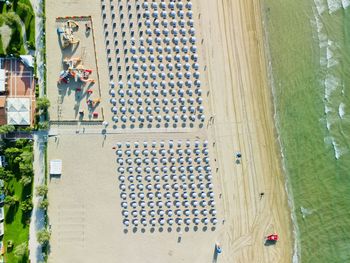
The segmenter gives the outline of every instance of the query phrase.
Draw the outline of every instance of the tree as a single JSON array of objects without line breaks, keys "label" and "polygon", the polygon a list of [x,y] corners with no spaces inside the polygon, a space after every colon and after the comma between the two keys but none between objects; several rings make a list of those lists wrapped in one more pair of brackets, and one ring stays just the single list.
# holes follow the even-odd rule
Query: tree
[{"label": "tree", "polygon": [[49,127],[49,122],[47,121],[42,121],[44,122],[39,122],[38,125],[38,129],[41,130],[47,130]]},{"label": "tree", "polygon": [[47,209],[49,205],[49,201],[47,199],[43,199],[39,204],[39,207],[44,210],[48,210]]},{"label": "tree", "polygon": [[16,196],[6,196],[4,201],[6,205],[11,206],[12,206],[16,205],[19,201],[18,197]]},{"label": "tree", "polygon": [[33,160],[32,159],[33,156],[31,152],[27,151],[23,151],[23,153],[21,153],[20,157],[21,157],[23,162],[28,163],[32,163]]},{"label": "tree", "polygon": [[28,199],[24,201],[21,204],[21,210],[25,213],[32,211],[33,207],[33,205],[30,199]]},{"label": "tree", "polygon": [[15,147],[10,147],[5,150],[5,155],[6,157],[9,161],[10,162],[14,161],[17,156],[18,158],[23,151],[22,150]]},{"label": "tree", "polygon": [[49,107],[50,106],[50,102],[47,97],[41,97],[36,100],[36,105],[38,109],[38,110],[42,110],[46,111]]},{"label": "tree", "polygon": [[11,132],[13,132],[15,129],[16,128],[12,125],[3,125],[1,126],[0,127],[0,134],[5,134]]},{"label": "tree", "polygon": [[6,171],[4,167],[0,167],[0,179],[1,179],[7,182],[11,180],[14,176],[14,175],[11,171],[7,170]]},{"label": "tree", "polygon": [[24,186],[29,185],[32,181],[32,177],[25,175],[23,176],[22,176],[19,182]]},{"label": "tree", "polygon": [[43,229],[37,232],[37,241],[43,246],[48,245],[50,238],[51,234],[50,233],[47,229]]},{"label": "tree", "polygon": [[24,176],[32,177],[33,175],[33,170],[32,163],[28,163],[20,162],[19,167],[22,178]]},{"label": "tree", "polygon": [[36,195],[39,196],[46,196],[48,191],[48,187],[45,185],[39,185],[41,186],[37,186],[36,189]]}]

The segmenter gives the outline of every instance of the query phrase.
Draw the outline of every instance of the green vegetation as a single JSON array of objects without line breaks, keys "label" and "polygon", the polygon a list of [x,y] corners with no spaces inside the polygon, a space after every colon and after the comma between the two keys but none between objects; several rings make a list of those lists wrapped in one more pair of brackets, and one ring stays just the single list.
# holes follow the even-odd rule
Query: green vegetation
[{"label": "green vegetation", "polygon": [[43,246],[48,245],[50,238],[51,235],[49,231],[45,229],[41,230],[37,233],[37,239],[39,243]]},{"label": "green vegetation", "polygon": [[[23,45],[26,44],[29,49],[35,49],[35,16],[34,11],[31,5],[29,0],[14,0],[9,6],[4,3],[0,3],[0,27],[5,24],[9,26],[12,30],[10,40],[8,47],[4,50],[2,41],[0,41],[0,55],[4,55],[8,54],[19,55],[27,53]],[[26,38],[27,42],[24,43],[21,22],[23,22],[25,30]]]},{"label": "green vegetation", "polygon": [[37,107],[38,110],[47,111],[48,107],[49,109],[50,103],[50,102],[46,96],[45,97],[41,97],[37,99],[36,103]]},{"label": "green vegetation", "polygon": [[46,130],[49,128],[48,115],[48,109],[50,105],[50,102],[46,96],[45,97],[41,97],[37,98],[36,105],[35,124],[35,129],[38,130]]},{"label": "green vegetation", "polygon": [[16,128],[12,125],[3,125],[1,126],[0,127],[0,134],[5,134],[11,132],[13,132],[15,129]]},{"label": "green vegetation", "polygon": [[29,232],[30,214],[33,208],[32,199],[32,188],[33,170],[32,163],[33,159],[32,148],[32,141],[25,139],[20,139],[15,142],[5,140],[3,145],[0,150],[0,154],[4,154],[8,164],[5,168],[0,168],[0,178],[4,180],[5,206],[5,212],[4,229],[5,233],[3,239],[6,248],[5,257],[6,262],[28,262],[28,246]]}]

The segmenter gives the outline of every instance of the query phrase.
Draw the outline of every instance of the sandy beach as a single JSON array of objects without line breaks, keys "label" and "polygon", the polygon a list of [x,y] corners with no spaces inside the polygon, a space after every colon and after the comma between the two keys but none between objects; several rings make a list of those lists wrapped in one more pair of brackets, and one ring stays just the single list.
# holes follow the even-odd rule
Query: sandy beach
[{"label": "sandy beach", "polygon": [[[110,123],[106,129],[99,124],[86,125],[79,122],[67,124],[59,123],[51,126],[48,148],[48,160],[61,159],[63,164],[62,175],[57,178],[51,178],[49,185],[49,215],[52,234],[49,262],[188,262],[292,262],[292,235],[289,211],[274,123],[271,91],[268,85],[259,2],[247,1],[221,1],[203,0],[193,1],[193,20],[195,25],[199,68],[189,73],[194,75],[198,72],[201,83],[201,96],[195,91],[196,100],[188,102],[196,106],[195,121],[181,120],[179,126],[175,117],[178,113],[171,108],[169,125],[163,118],[159,125],[139,126],[131,119],[120,125],[122,117],[109,110],[111,97],[110,82],[119,83],[115,73],[111,79],[106,52],[107,41],[104,33],[103,24],[108,23],[102,18],[100,1],[94,1],[87,5],[81,0],[69,1],[47,1],[47,41],[48,95],[52,94],[53,114],[57,113],[57,75],[60,68],[61,52],[58,47],[55,18],[59,16],[92,16],[96,43],[97,63],[94,68],[98,69],[101,101],[105,120]],[[194,152],[187,157],[195,160],[199,156],[197,171],[207,171],[203,178],[194,171],[195,179],[191,178],[191,173],[186,172],[181,186],[182,196],[191,185],[210,188],[197,203],[205,207],[199,216],[177,217],[173,223],[169,223],[170,216],[165,219],[168,225],[164,226],[160,217],[158,223],[144,226],[125,227],[125,222],[129,220],[121,206],[124,197],[131,204],[128,196],[122,194],[121,163],[128,161],[126,142],[131,142],[133,151],[140,145],[151,152],[153,142],[161,161],[161,147],[168,153],[172,147],[172,141],[178,144],[174,163],[182,157],[177,150],[186,150],[187,141]],[[264,246],[265,236],[277,232],[281,238],[275,246]],[[73,99],[69,97],[67,109],[62,102],[65,116],[74,116],[72,111]],[[217,242],[221,244],[224,253],[216,254],[214,247]],[[192,97],[186,92],[184,105],[190,111],[192,106],[185,104]],[[187,205],[180,198],[179,206],[185,214]],[[143,172],[139,182],[146,183],[147,175]],[[181,183],[172,175],[169,184]],[[199,105],[204,107],[205,119],[198,110]],[[130,64],[124,62],[121,76],[125,78],[124,68]],[[242,153],[242,158],[236,159],[237,152]],[[185,223],[188,218],[188,225],[179,224],[179,219]],[[158,190],[162,195],[167,194],[166,190]],[[188,171],[192,161],[186,161]],[[146,208],[144,212],[151,213],[152,208]],[[95,61],[89,56],[90,66]],[[118,158],[118,147],[123,150]],[[137,161],[135,156],[131,156],[132,162]],[[124,175],[129,179],[133,173]],[[131,183],[124,183],[130,189]],[[142,114],[137,113],[137,121]],[[175,176],[183,176],[174,171]],[[137,13],[136,8],[132,7],[133,12]],[[122,1],[125,7],[128,1]],[[143,211],[137,206],[137,212]],[[165,181],[161,187],[166,188]],[[125,50],[132,48],[126,45]]]}]

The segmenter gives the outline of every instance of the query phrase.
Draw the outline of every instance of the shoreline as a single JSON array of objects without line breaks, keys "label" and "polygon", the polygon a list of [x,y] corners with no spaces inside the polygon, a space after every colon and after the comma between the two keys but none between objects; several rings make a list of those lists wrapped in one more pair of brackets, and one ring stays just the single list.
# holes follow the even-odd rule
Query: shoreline
[{"label": "shoreline", "polygon": [[[292,227],[285,178],[280,153],[281,149],[276,141],[278,136],[273,116],[274,111],[273,96],[269,85],[263,24],[262,15],[262,3],[255,4],[238,1],[234,3],[222,1],[217,5],[210,3],[204,3],[201,12],[205,12],[205,8],[212,10],[218,9],[219,14],[203,22],[201,28],[205,36],[206,62],[209,74],[209,84],[213,99],[211,105],[213,114],[217,123],[213,130],[216,139],[225,141],[224,145],[228,146],[231,140],[238,148],[247,148],[247,158],[254,160],[241,169],[235,168],[237,179],[231,179],[228,171],[221,175],[223,198],[225,203],[232,203],[225,206],[225,222],[232,220],[230,231],[241,233],[222,233],[223,247],[229,246],[234,250],[230,255],[238,260],[244,261],[247,251],[253,261],[264,257],[266,261],[272,260],[272,254],[281,262],[291,262],[293,253],[292,244]],[[261,231],[271,231],[276,228],[283,237],[283,248],[270,249],[261,249]],[[270,202],[262,208],[260,203],[256,201],[255,196],[262,184],[267,188],[274,188],[273,195],[268,197]],[[227,73],[231,71],[230,75],[211,71],[210,64],[223,66],[221,70]],[[223,157],[229,154],[225,146],[218,146],[218,158]],[[210,51],[223,49],[223,58],[214,58]],[[222,104],[225,104],[225,98],[233,98],[223,106],[219,105],[215,93],[219,93],[222,98]],[[222,138],[228,134],[221,131],[225,129],[237,129],[230,134],[230,140]],[[278,215],[272,216],[261,209],[278,211]],[[241,192],[239,196],[225,196],[225,192]],[[258,227],[251,222],[252,219],[266,225]],[[216,36],[211,27],[220,28]],[[260,169],[265,170],[264,175],[256,172]],[[227,244],[226,238],[235,240]],[[248,243],[253,249],[246,251]],[[223,162],[219,167],[230,166]],[[246,33],[245,27],[249,27],[250,32]],[[226,42],[226,46],[216,42]],[[230,115],[227,111],[233,111],[234,115]],[[258,152],[269,157],[259,156]],[[219,86],[223,86],[221,92],[215,90],[220,90]],[[245,21],[245,16],[252,20]],[[259,177],[251,180],[250,176]],[[226,186],[232,182],[233,187]],[[243,55],[240,48],[245,49]],[[278,175],[276,178],[270,174]],[[281,200],[276,200],[276,195]],[[208,14],[208,18],[214,15]],[[210,43],[208,48],[206,42]]]},{"label": "shoreline", "polygon": [[277,112],[277,99],[275,93],[275,89],[273,69],[271,61],[272,61],[270,48],[269,41],[268,20],[266,8],[266,3],[262,0],[260,5],[261,9],[261,17],[263,33],[263,37],[265,54],[265,61],[267,73],[267,78],[268,84],[271,90],[271,95],[274,117],[274,125],[277,141],[278,142],[277,146],[280,151],[280,158],[281,164],[282,174],[285,180],[285,188],[287,195],[290,212],[292,227],[291,231],[293,231],[293,254],[292,263],[299,263],[301,258],[300,254],[301,250],[300,246],[299,231],[297,219],[295,212],[295,206],[294,202],[293,191],[290,181],[286,165],[286,161],[284,153],[284,150],[281,139],[279,123],[279,116]]}]

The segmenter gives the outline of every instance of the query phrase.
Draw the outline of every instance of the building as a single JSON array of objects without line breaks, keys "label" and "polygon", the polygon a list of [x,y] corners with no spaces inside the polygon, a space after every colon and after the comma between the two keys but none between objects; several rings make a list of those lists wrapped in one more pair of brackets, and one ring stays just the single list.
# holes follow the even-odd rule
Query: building
[{"label": "building", "polygon": [[33,125],[35,110],[35,84],[33,72],[33,58],[30,56],[22,56],[19,58],[0,58],[0,125],[9,124],[23,126],[29,126]]}]

